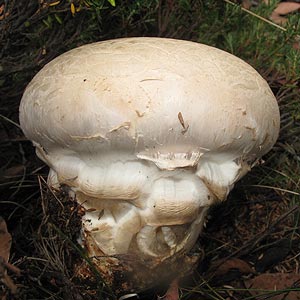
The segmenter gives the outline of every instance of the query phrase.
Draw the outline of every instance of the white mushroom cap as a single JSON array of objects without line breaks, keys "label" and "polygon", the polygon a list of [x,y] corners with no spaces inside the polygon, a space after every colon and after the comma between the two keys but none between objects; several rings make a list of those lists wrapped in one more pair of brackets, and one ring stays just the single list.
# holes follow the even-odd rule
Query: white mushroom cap
[{"label": "white mushroom cap", "polygon": [[[242,163],[250,164],[269,150],[277,139],[279,126],[279,113],[275,98],[267,84],[254,69],[241,60],[223,51],[207,46],[186,41],[151,38],[129,38],[96,43],[74,49],[56,58],[42,69],[35,77],[25,91],[20,110],[20,123],[27,137],[43,147],[50,156],[64,152],[67,156],[76,152],[83,161],[96,154],[105,162],[112,151],[122,152],[155,162],[157,166],[163,169],[200,165],[205,171],[198,170],[200,175],[212,181],[210,173],[219,173],[218,177],[227,177],[214,169],[234,161],[237,166]],[[216,185],[223,185],[235,179],[218,178]],[[225,165],[226,172],[236,167]]]},{"label": "white mushroom cap", "polygon": [[52,168],[49,177],[51,183],[66,184],[71,187],[85,207],[97,210],[86,214],[84,221],[86,232],[105,254],[114,254],[140,251],[143,255],[164,258],[182,250],[188,251],[196,240],[203,224],[204,212],[216,199],[223,200],[237,180],[242,177],[261,156],[270,150],[278,137],[279,127],[279,112],[276,100],[265,80],[250,66],[235,56],[212,47],[192,42],[158,38],[127,38],[96,43],[74,49],[58,57],[45,66],[34,78],[25,91],[20,108],[20,122],[25,135],[35,143],[38,156]]}]

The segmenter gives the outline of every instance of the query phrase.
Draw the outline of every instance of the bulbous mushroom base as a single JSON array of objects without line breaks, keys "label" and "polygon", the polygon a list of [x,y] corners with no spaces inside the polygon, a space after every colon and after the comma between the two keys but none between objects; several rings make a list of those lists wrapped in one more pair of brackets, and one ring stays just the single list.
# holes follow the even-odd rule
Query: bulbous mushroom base
[{"label": "bulbous mushroom base", "polygon": [[[192,251],[202,229],[209,206],[215,202],[215,197],[200,178],[195,173],[195,169],[161,170],[152,164],[140,162],[130,161],[118,162],[109,165],[108,169],[95,168],[94,172],[87,172],[86,180],[82,180],[73,186],[68,187],[69,194],[83,209],[81,238],[82,244],[89,258],[89,262],[80,264],[76,272],[79,276],[92,277],[95,271],[99,272],[105,283],[113,288],[118,293],[143,291],[162,283],[169,283],[176,278],[185,276],[192,271],[202,255],[200,251]],[[55,171],[51,170],[48,180],[50,184],[61,188],[63,181]],[[95,178],[101,178],[101,185]],[[84,177],[82,171],[78,176]],[[137,177],[143,179],[141,184]],[[90,183],[97,181],[98,185]],[[120,180],[111,180],[118,177]],[[98,175],[102,174],[103,178]]]},{"label": "bulbous mushroom base", "polygon": [[[130,292],[134,292],[137,293],[162,284],[168,284],[176,278],[181,278],[191,274],[203,258],[204,253],[197,243],[188,253],[177,253],[170,257],[163,260],[152,258],[144,259],[138,256],[131,254],[108,256],[102,253],[100,249],[96,256],[91,257],[89,262],[96,268],[96,271],[100,273],[101,277],[107,286],[114,291],[115,294],[120,295]],[[75,273],[78,278],[90,278],[95,275],[86,261],[84,261],[75,267]],[[85,241],[88,243],[91,241]]]}]

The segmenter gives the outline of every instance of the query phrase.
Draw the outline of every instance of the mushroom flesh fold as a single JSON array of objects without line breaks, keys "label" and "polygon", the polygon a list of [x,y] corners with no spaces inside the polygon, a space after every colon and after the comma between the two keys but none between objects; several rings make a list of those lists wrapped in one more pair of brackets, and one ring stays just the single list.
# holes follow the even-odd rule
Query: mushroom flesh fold
[{"label": "mushroom flesh fold", "polygon": [[[86,211],[82,219],[82,239],[91,258],[108,257],[118,260],[131,256],[140,262],[148,262],[148,269],[152,270],[175,257],[178,262],[193,248],[202,229],[208,208],[215,202],[225,200],[234,183],[247,173],[260,157],[270,150],[278,137],[279,127],[279,112],[276,100],[265,80],[250,66],[238,58],[221,50],[194,42],[159,38],[125,38],[86,45],[72,50],[56,58],[45,66],[34,78],[26,89],[20,105],[20,123],[25,134],[35,145],[37,154],[50,168],[48,180],[53,187],[66,186]],[[98,262],[98,268],[105,273],[104,264]]]}]

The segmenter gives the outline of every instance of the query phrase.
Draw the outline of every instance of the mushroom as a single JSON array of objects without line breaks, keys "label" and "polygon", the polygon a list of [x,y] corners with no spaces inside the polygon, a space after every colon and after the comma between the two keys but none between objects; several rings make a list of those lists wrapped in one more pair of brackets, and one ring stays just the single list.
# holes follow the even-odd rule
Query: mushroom
[{"label": "mushroom", "polygon": [[233,55],[212,47],[193,42],[161,38],[141,38],[118,39],[85,45],[62,54],[46,65],[33,79],[25,90],[20,107],[20,122],[25,135],[35,144],[37,156],[50,167],[49,184],[55,187],[66,186],[86,211],[82,219],[82,240],[91,258],[110,283],[115,282],[115,273],[123,272],[131,276],[124,289],[142,289],[150,286],[158,278],[170,278],[176,274],[188,272],[197,260],[192,250],[202,229],[208,209],[214,203],[225,200],[236,181],[246,174],[275,143],[279,130],[279,109],[275,98],[265,80],[249,65]]}]

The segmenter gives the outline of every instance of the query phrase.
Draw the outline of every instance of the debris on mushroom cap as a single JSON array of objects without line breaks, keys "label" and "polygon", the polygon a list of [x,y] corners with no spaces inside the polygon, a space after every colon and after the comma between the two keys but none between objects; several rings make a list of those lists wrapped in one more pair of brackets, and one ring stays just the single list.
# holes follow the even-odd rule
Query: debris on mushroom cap
[{"label": "debris on mushroom cap", "polygon": [[25,134],[36,146],[37,155],[50,166],[49,182],[53,185],[67,185],[76,195],[77,200],[85,207],[86,213],[83,219],[84,234],[89,251],[106,255],[133,254],[142,259],[158,259],[162,261],[189,251],[195,243],[202,227],[207,208],[217,200],[224,200],[236,181],[246,174],[259,158],[271,149],[278,136],[279,128],[279,112],[276,100],[265,80],[250,66],[238,58],[221,50],[194,42],[157,38],[125,38],[86,45],[72,50],[58,57],[45,66],[34,78],[25,91],[20,108],[20,123]]}]

